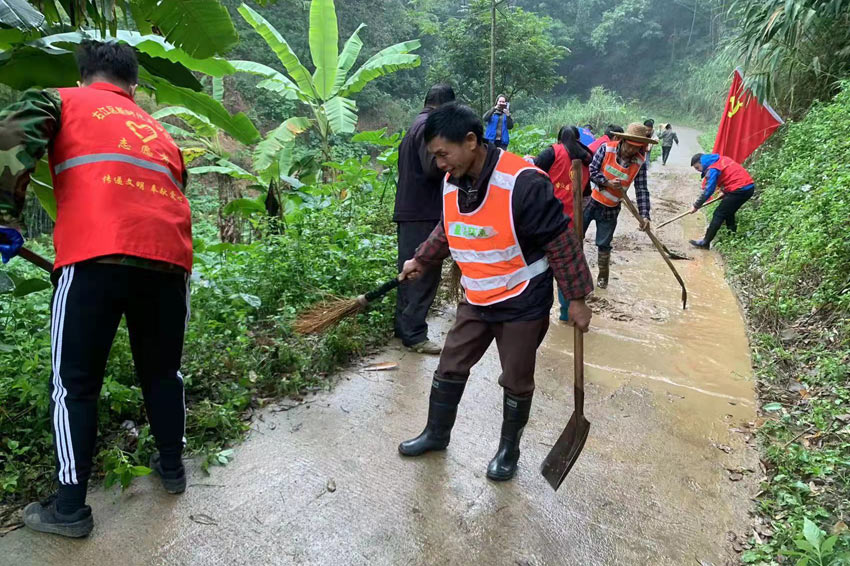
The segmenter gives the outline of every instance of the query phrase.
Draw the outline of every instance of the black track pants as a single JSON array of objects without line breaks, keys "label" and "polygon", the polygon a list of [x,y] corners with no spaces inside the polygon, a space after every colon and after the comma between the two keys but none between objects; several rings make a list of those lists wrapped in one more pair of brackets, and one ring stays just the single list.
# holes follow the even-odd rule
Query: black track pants
[{"label": "black track pants", "polygon": [[157,446],[165,459],[173,460],[180,457],[184,443],[185,411],[183,381],[179,370],[189,307],[188,280],[185,274],[163,272],[123,265],[92,262],[85,262],[61,268],[52,274],[55,286],[51,313],[52,372],[50,383],[50,413],[60,489],[73,486],[83,491],[91,472],[97,429],[97,404],[103,382],[108,355],[122,315],[126,318],[137,377],[143,393],[146,411]]},{"label": "black track pants", "polygon": [[723,198],[715,210],[706,232],[704,239],[705,244],[709,244],[714,238],[721,227],[725,223],[730,230],[735,232],[737,228],[736,213],[741,206],[753,196],[755,189],[751,189],[746,191],[737,191],[724,194]]}]

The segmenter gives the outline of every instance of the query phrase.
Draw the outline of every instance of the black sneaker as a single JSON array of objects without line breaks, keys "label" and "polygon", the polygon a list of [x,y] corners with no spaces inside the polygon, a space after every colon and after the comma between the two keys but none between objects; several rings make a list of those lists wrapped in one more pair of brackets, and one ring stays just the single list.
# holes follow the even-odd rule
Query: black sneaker
[{"label": "black sneaker", "polygon": [[54,494],[43,501],[30,503],[23,511],[23,517],[25,525],[35,531],[54,534],[71,538],[80,538],[89,535],[93,528],[93,519],[90,505],[86,505],[71,514],[61,514],[56,511],[56,495]]},{"label": "black sneaker", "polygon": [[702,240],[689,240],[690,244],[697,248],[704,249],[710,249],[710,245],[706,243]]},{"label": "black sneaker", "polygon": [[168,493],[173,494],[179,494],[185,492],[186,486],[186,480],[185,469],[182,462],[177,470],[163,470],[160,460],[160,454],[157,452],[151,455],[149,463],[150,468],[159,475],[163,486]]}]

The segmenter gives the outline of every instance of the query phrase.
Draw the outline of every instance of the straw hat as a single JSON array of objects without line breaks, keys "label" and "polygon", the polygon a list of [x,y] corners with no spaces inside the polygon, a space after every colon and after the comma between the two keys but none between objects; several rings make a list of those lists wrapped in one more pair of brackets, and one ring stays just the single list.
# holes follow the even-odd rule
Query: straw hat
[{"label": "straw hat", "polygon": [[645,146],[649,144],[657,144],[659,140],[652,139],[648,137],[649,129],[641,123],[630,123],[624,133],[616,132],[613,134],[615,138],[619,138],[637,145]]}]

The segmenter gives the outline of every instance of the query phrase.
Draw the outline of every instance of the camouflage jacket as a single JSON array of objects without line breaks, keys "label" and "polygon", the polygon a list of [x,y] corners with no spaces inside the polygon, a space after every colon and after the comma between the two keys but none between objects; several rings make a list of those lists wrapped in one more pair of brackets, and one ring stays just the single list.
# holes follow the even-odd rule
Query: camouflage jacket
[{"label": "camouflage jacket", "polygon": [[[0,112],[0,179],[0,224],[22,229],[19,218],[24,206],[27,187],[39,161],[46,153],[61,124],[61,96],[56,89],[28,90],[19,101]],[[125,256],[110,256],[96,261],[135,266],[159,271],[184,273],[184,269],[178,266],[148,259]]]},{"label": "camouflage jacket", "polygon": [[19,217],[24,206],[26,189],[36,165],[46,152],[61,123],[61,97],[55,89],[27,91],[19,101],[0,112],[0,224],[18,224],[15,220]]}]

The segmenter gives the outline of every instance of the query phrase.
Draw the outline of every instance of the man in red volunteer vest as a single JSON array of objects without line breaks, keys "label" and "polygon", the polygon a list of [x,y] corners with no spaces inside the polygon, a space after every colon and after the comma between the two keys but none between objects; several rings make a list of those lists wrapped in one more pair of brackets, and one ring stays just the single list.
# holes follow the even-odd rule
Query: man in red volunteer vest
[{"label": "man in red volunteer vest", "polygon": [[92,510],[85,502],[97,431],[97,405],[109,351],[122,315],[126,320],[137,375],[144,396],[147,415],[158,450],[150,460],[168,493],[183,493],[187,482],[182,461],[185,423],[184,389],[180,367],[185,327],[189,318],[189,275],[192,265],[191,211],[184,193],[186,174],[181,153],[165,129],[133,101],[139,69],[131,47],[114,43],[85,42],[77,55],[82,82],[79,87],[27,92],[22,100],[0,114],[0,151],[12,152],[22,166],[13,170],[15,177],[0,176],[0,211],[8,224],[21,213],[25,188],[37,161],[48,151],[58,210],[54,234],[55,255],[51,329],[52,357],[49,413],[53,432],[59,489],[49,500],[29,504],[24,511],[24,523],[32,529],[72,537],[86,536],[93,528]]},{"label": "man in red volunteer vest", "polygon": [[584,298],[592,291],[592,279],[578,241],[545,173],[517,156],[483,142],[483,124],[468,106],[450,103],[431,112],[425,124],[424,139],[439,168],[447,173],[443,182],[443,219],[403,268],[400,279],[415,278],[450,254],[461,269],[465,299],[458,304],[455,326],[449,332],[432,383],[427,423],[422,434],[399,445],[401,455],[412,456],[447,448],[459,403],[472,367],[479,361],[495,339],[503,369],[498,382],[504,388],[503,417],[499,447],[487,470],[487,477],[496,481],[510,480],[516,473],[521,434],[529,418],[533,392],[536,351],[547,331],[553,298],[552,287],[553,273],[564,296],[570,300],[569,316],[580,329],[587,331],[591,315]]},{"label": "man in red volunteer vest", "polygon": [[[582,165],[581,191],[589,184],[589,165],[593,156],[589,149],[580,140],[580,132],[576,126],[563,126],[560,130],[558,136],[558,142],[545,149],[533,160],[533,164],[549,174],[550,180],[553,185],[555,196],[562,202],[564,214],[572,220],[574,204],[572,181],[570,176],[573,159],[579,159]],[[559,321],[568,322],[569,302],[558,289],[558,295],[560,306]]]},{"label": "man in red volunteer vest", "polygon": [[746,169],[740,164],[728,157],[716,154],[698,154],[694,155],[691,160],[692,167],[701,174],[704,181],[704,188],[700,196],[693,205],[691,213],[695,213],[714,193],[719,186],[723,194],[722,200],[715,210],[704,237],[700,240],[689,240],[693,246],[704,249],[709,249],[712,241],[724,222],[733,233],[737,230],[736,215],[737,210],[752,197],[755,191],[754,181]]},{"label": "man in red volunteer vest", "polygon": [[644,165],[646,158],[645,150],[651,144],[657,142],[649,138],[649,128],[639,123],[631,123],[624,133],[615,133],[615,140],[602,145],[597,150],[589,167],[592,186],[591,200],[586,206],[583,213],[585,233],[592,221],[596,222],[596,243],[598,250],[598,266],[599,270],[597,286],[604,289],[608,285],[610,258],[614,233],[616,229],[623,194],[634,182],[637,205],[642,220],[639,229],[644,230],[649,226],[650,216],[650,200],[647,184],[647,173]]}]

